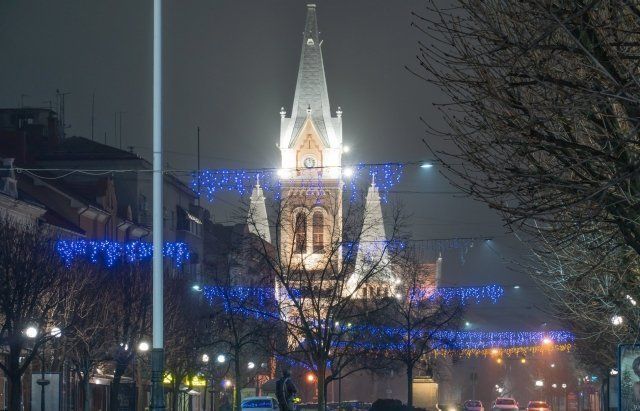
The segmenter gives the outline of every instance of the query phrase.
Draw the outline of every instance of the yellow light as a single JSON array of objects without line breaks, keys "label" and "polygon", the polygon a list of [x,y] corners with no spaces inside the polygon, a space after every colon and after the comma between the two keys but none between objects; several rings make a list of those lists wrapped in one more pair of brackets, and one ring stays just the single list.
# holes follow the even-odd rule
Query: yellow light
[{"label": "yellow light", "polygon": [[527,362],[525,358],[523,358],[519,361],[523,364],[525,364]]},{"label": "yellow light", "polygon": [[495,348],[494,348],[492,349],[491,349],[490,353],[492,353],[490,354],[494,356],[498,354],[499,354],[499,350]]},{"label": "yellow light", "polygon": [[[196,375],[192,377],[186,377],[183,381],[184,386],[200,387],[204,387],[207,383],[205,377]],[[163,379],[163,384],[172,384],[173,380],[173,376],[169,373],[166,373]]]},{"label": "yellow light", "polygon": [[496,360],[498,364],[501,364],[502,363],[502,359],[500,358],[499,358]]},{"label": "yellow light", "polygon": [[306,378],[309,383],[311,383],[315,381],[315,375],[312,373],[308,373]]}]

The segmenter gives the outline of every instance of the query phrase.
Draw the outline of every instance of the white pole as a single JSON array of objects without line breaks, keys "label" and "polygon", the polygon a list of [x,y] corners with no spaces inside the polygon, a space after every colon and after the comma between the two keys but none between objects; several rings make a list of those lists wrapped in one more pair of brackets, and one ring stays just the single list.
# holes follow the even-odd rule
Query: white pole
[{"label": "white pole", "polygon": [[152,370],[151,379],[152,387],[150,410],[165,410],[165,405],[162,383],[164,358],[163,353],[163,219],[162,211],[163,207],[162,140],[162,0],[154,0],[153,5],[153,152],[153,243],[152,316]]}]

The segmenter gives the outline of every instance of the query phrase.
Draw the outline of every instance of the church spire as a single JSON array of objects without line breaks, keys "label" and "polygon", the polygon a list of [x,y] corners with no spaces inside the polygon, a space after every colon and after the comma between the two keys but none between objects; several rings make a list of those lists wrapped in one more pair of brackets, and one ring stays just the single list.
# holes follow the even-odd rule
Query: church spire
[{"label": "church spire", "polygon": [[338,119],[331,116],[329,100],[321,47],[322,42],[319,35],[315,4],[308,4],[299,68],[293,105],[290,118],[287,124],[282,124],[280,148],[291,147],[306,121],[309,115],[326,147],[337,148],[341,143],[341,124]]},{"label": "church spire", "polygon": [[252,191],[247,219],[247,223],[249,232],[256,235],[265,241],[271,244],[271,239],[268,218],[265,201],[265,197],[259,181],[259,174],[256,178],[256,184]]}]

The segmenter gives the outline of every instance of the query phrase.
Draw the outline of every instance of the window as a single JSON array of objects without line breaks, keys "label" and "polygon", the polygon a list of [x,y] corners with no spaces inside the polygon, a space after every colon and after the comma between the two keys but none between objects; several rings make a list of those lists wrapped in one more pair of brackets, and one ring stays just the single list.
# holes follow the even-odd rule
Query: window
[{"label": "window", "polygon": [[296,217],[295,223],[294,238],[294,251],[297,253],[306,253],[306,236],[307,226],[306,217],[304,213],[299,213]]},{"label": "window", "polygon": [[313,254],[322,253],[324,249],[324,216],[322,212],[316,211],[313,215],[312,219],[313,239]]}]

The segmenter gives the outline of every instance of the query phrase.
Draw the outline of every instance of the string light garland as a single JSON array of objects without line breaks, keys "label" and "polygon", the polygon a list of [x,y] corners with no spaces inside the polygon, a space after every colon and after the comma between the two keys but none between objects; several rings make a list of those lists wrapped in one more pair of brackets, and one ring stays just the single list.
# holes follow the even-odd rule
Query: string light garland
[{"label": "string light garland", "polygon": [[539,346],[548,347],[558,344],[571,344],[574,340],[574,336],[571,332],[565,331],[525,332],[490,332],[468,331],[439,331],[435,333],[435,338],[440,341],[446,341],[448,346],[444,348],[467,349],[476,349],[480,350],[487,349],[505,348]]},{"label": "string light garland", "polygon": [[565,344],[556,344],[549,346],[539,345],[504,348],[498,349],[494,348],[474,349],[476,348],[454,349],[437,349],[433,352],[435,356],[456,356],[468,358],[477,357],[494,357],[499,359],[506,357],[522,357],[551,352],[570,352],[574,345],[567,343]]},{"label": "string light garland", "polygon": [[[94,240],[61,240],[56,242],[56,250],[67,266],[71,265],[74,260],[78,258],[86,258],[92,263],[97,263],[101,260],[108,267],[112,267],[120,261],[124,261],[128,263],[132,263],[151,259],[153,252],[153,246],[151,243],[138,241],[126,242],[120,242],[105,240],[96,241]],[[163,247],[163,256],[172,260],[176,267],[181,267],[184,262],[190,259],[190,254],[187,244],[182,242],[166,242]]]},{"label": "string light garland", "polygon": [[416,296],[432,300],[442,298],[447,305],[457,301],[464,305],[472,301],[479,305],[482,301],[487,300],[495,304],[504,294],[504,288],[499,285],[488,285],[484,286],[440,287],[426,287],[415,290]]},{"label": "string light garland", "polygon": [[[355,200],[357,194],[373,180],[378,188],[382,201],[387,202],[389,192],[400,182],[404,165],[400,163],[386,163],[382,164],[359,164],[354,167],[325,167],[310,168],[309,172],[317,171],[317,178],[290,178],[291,174],[301,171],[297,169],[282,169],[278,170],[270,169],[208,169],[197,171],[192,173],[191,187],[197,195],[205,197],[208,201],[213,201],[218,194],[224,192],[234,192],[242,196],[250,193],[257,180],[264,191],[273,193],[278,198],[282,185],[282,181],[294,181],[297,186],[305,187],[316,190],[322,190],[324,182],[322,173],[326,172],[337,177],[342,173],[351,190],[350,199]],[[349,170],[348,176],[344,171]]]}]

